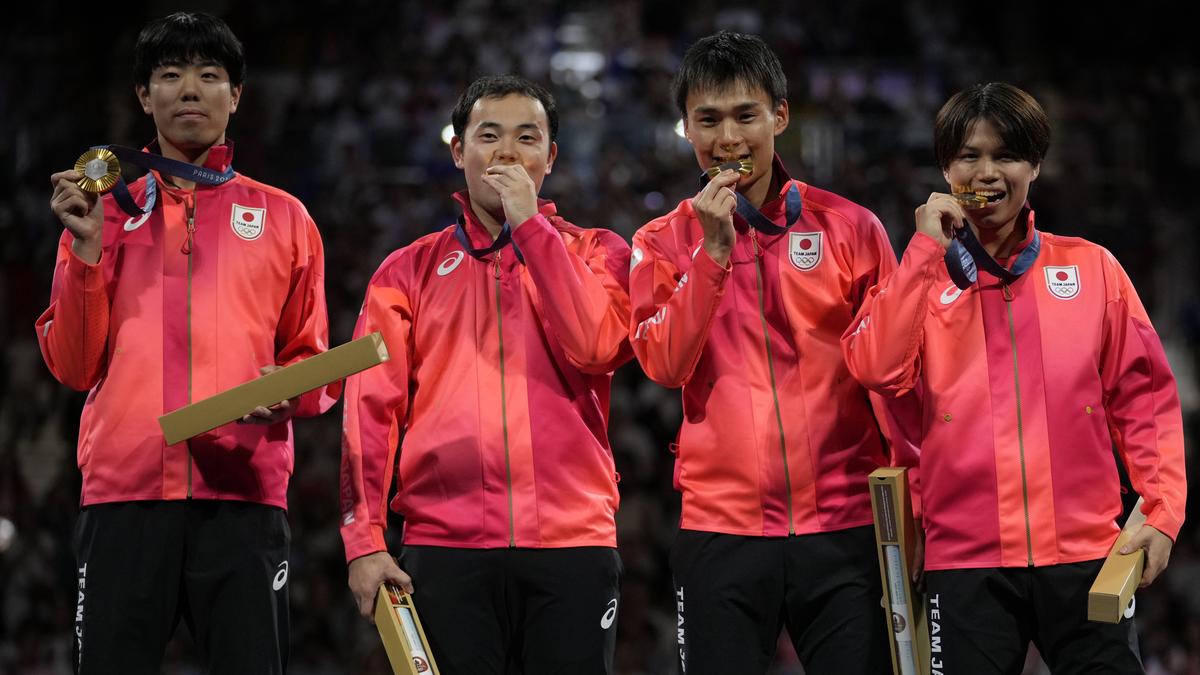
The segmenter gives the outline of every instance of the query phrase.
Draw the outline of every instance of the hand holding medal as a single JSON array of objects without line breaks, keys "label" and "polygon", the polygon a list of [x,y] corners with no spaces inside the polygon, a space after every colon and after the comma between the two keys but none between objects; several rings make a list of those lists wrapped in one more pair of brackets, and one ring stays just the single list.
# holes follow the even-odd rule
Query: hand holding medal
[{"label": "hand holding medal", "polygon": [[[205,186],[224,184],[236,176],[231,165],[220,171],[168,158],[156,153],[141,151],[117,145],[93,147],[82,155],[76,162],[74,170],[82,175],[76,182],[79,188],[91,194],[101,194],[111,190],[118,206],[131,217],[139,217],[153,210],[157,200],[157,182],[153,172],[184,179]],[[147,177],[141,206],[134,200],[121,175],[121,159],[149,170]]]},{"label": "hand holding medal", "polygon": [[[97,193],[87,188],[101,181],[88,179],[86,163],[93,160],[80,158],[85,167],[70,170],[56,173],[51,176],[53,191],[50,201],[51,210],[65,228],[74,238],[71,249],[82,261],[93,264],[99,260],[101,245],[100,241],[104,216],[104,207]],[[93,164],[93,175],[100,169]]]},{"label": "hand holding medal", "polygon": [[[692,199],[692,206],[702,226],[704,235],[704,247],[710,258],[722,266],[726,265],[736,239],[733,217],[737,204],[736,184],[742,175],[748,175],[752,170],[752,160],[746,159],[727,162],[708,167],[700,177],[701,191]],[[736,173],[727,174],[728,170]]]},{"label": "hand holding medal", "polygon": [[[701,191],[697,198],[701,197],[713,180],[727,170],[736,172],[735,179],[727,186],[735,201],[735,212],[756,230],[767,236],[777,236],[788,230],[801,215],[802,201],[799,191],[794,184],[787,189],[785,197],[785,220],[783,225],[778,225],[762,215],[756,207],[748,201],[744,195],[736,191],[735,186],[742,177],[751,175],[754,171],[754,163],[751,156],[711,166],[700,176]],[[693,209],[697,202],[693,199]]]},{"label": "hand holding medal", "polygon": [[933,193],[928,202],[917,209],[917,229],[937,239],[946,249],[944,259],[949,275],[956,286],[964,290],[974,285],[977,279],[977,266],[981,266],[1004,284],[1012,284],[1032,265],[1040,249],[1040,235],[1035,231],[1032,241],[1007,268],[999,264],[984,248],[967,222],[965,210],[985,208],[995,197],[990,190],[975,190],[963,185],[951,185],[951,195]]}]

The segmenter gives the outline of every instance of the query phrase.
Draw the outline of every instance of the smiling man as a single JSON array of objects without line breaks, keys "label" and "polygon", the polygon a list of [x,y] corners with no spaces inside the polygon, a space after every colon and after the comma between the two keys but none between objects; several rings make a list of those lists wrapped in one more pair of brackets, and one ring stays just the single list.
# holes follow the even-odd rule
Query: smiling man
[{"label": "smiling man", "polygon": [[869,211],[840,197],[790,178],[773,145],[790,124],[785,79],[778,59],[760,38],[724,32],[699,40],[687,51],[674,83],[675,98],[700,168],[752,165],[743,170],[721,169],[695,196],[639,230],[634,239],[631,285],[633,350],[650,378],[667,387],[682,387],[684,420],[677,439],[676,486],[683,493],[680,531],[671,552],[679,625],[679,660],[686,673],[764,673],[785,624],[807,672],[877,674],[889,669],[867,475],[888,460],[866,391],[849,376],[837,342],[872,284],[895,267],[895,258],[880,223]]},{"label": "smiling man", "polygon": [[124,214],[111,193],[100,198],[80,190],[78,171],[55,173],[51,209],[63,224],[50,305],[35,325],[43,356],[55,377],[72,388],[90,391],[82,412],[78,452],[83,483],[76,537],[79,593],[74,623],[76,668],[82,674],[158,672],[166,644],[181,617],[187,622],[209,673],[282,673],[286,668],[289,645],[287,487],[294,457],[290,416],[322,413],[334,403],[340,384],[249,413],[243,420],[168,446],[155,419],[163,414],[324,350],[327,345],[322,239],[302,204],[290,195],[234,172],[226,128],[241,99],[245,67],[242,46],[224,22],[206,14],[178,13],[147,24],[135,47],[135,93],[158,131],[148,149],[155,169],[129,187],[130,194],[149,208],[144,214]]},{"label": "smiling man", "polygon": [[[1011,84],[995,82],[971,86],[948,99],[933,124],[936,158],[951,193],[934,192],[916,211],[916,229],[896,272],[874,289],[842,344],[854,377],[882,395],[923,400],[920,466],[923,490],[926,576],[930,613],[941,629],[932,664],[938,672],[988,675],[1020,672],[1031,639],[1054,672],[1142,673],[1132,609],[1118,625],[1087,621],[1088,591],[1119,531],[1113,520],[1122,512],[1121,487],[1113,450],[1115,446],[1144,505],[1146,524],[1134,534],[1127,548],[1147,551],[1143,586],[1153,582],[1166,566],[1187,509],[1182,418],[1175,381],[1157,333],[1122,267],[1106,249],[1082,239],[1051,234],[1038,229],[1028,198],[1050,144],[1050,123],[1035,98]],[[963,245],[977,266],[975,275],[964,274],[960,249]]]},{"label": "smiling man", "polygon": [[[349,585],[363,616],[371,616],[376,590],[387,580],[413,591],[441,673],[466,675],[501,674],[514,667],[529,673],[611,673],[621,566],[615,547],[616,475],[606,429],[612,371],[629,359],[628,245],[608,229],[581,229],[560,217],[554,204],[537,196],[557,157],[558,114],[554,100],[543,87],[513,76],[481,78],[469,86],[453,109],[452,157],[465,176],[468,189],[453,196],[463,211],[457,223],[390,254],[370,281],[355,336],[382,330],[392,360],[348,380],[342,463],[342,535],[349,564]],[[389,493],[396,482],[391,508],[405,518],[399,567],[384,542]]]}]

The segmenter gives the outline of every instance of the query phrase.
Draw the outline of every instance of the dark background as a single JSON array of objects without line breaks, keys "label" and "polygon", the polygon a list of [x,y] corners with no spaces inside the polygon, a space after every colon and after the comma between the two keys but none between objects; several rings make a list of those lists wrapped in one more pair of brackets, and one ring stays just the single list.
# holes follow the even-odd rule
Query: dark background
[{"label": "dark background", "polygon": [[[82,397],[53,381],[42,362],[31,327],[47,304],[59,225],[48,208],[49,178],[94,143],[144,144],[155,134],[132,95],[132,45],[144,21],[180,9],[202,9],[224,17],[245,44],[249,72],[241,108],[231,124],[237,170],[295,194],[307,205],[324,235],[332,343],[348,340],[368,278],[388,252],[453,221],[451,193],[464,185],[441,138],[453,101],[466,84],[483,73],[517,72],[552,86],[562,113],[559,160],[543,191],[576,224],[610,228],[625,236],[694,192],[696,168],[689,146],[679,136],[668,83],[687,44],[721,27],[759,33],[777,51],[788,73],[792,123],[777,144],[794,176],[860,202],[882,218],[899,252],[912,234],[912,210],[944,182],[932,159],[932,116],[949,94],[976,81],[1007,80],[1033,93],[1047,109],[1055,129],[1051,149],[1031,195],[1041,229],[1095,240],[1115,253],[1133,280],[1162,338],[1179,381],[1189,442],[1195,443],[1198,399],[1196,361],[1200,335],[1194,202],[1200,188],[1200,74],[1191,31],[1176,3],[1123,3],[1120,12],[1017,0],[988,8],[927,2],[725,3],[703,0],[689,4],[613,0],[599,4],[535,2],[371,2],[343,0],[307,4],[126,2],[103,8],[57,2],[24,3],[0,20],[0,463],[0,516],[14,523],[17,536],[0,556],[0,673],[68,673],[75,599],[71,537],[80,496],[74,449]],[[632,363],[615,376],[610,433],[621,476],[620,549],[627,571],[621,603],[617,662],[625,675],[672,673],[674,617],[666,557],[679,512],[667,446],[680,420],[678,393],[651,385]],[[296,470],[291,486],[292,674],[385,672],[375,630],[352,609],[338,531],[339,407],[322,418],[298,421]],[[1194,506],[1164,578],[1137,598],[1142,649],[1150,673],[1200,673],[1200,569]],[[199,673],[186,630],[170,646],[166,673]],[[802,672],[783,639],[774,673]],[[1034,654],[1027,672],[1045,672]]]}]

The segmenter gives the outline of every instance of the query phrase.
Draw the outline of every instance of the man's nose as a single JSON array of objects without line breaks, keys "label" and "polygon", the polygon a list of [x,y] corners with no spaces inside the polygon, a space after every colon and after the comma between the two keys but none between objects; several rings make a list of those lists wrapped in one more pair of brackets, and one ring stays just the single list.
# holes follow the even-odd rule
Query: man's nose
[{"label": "man's nose", "polygon": [[180,98],[184,100],[199,100],[199,86],[200,80],[198,74],[186,69],[180,74]]},{"label": "man's nose", "polygon": [[518,162],[519,156],[511,143],[506,141],[501,141],[495,151],[493,157],[493,164],[513,164]]},{"label": "man's nose", "polygon": [[727,119],[720,124],[718,134],[718,143],[722,150],[729,151],[737,150],[743,139],[740,128],[735,119]]},{"label": "man's nose", "polygon": [[984,156],[977,165],[977,172],[975,178],[980,181],[986,183],[994,182],[1000,179],[999,163],[992,158]]}]

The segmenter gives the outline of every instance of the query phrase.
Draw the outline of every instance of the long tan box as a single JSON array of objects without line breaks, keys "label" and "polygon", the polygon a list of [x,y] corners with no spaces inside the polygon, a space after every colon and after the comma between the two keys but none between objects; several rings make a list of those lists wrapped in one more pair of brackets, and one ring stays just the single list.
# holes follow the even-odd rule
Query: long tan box
[{"label": "long tan box", "polygon": [[885,619],[892,629],[889,634],[894,675],[930,675],[930,640],[923,597],[915,591],[910,583],[914,544],[917,534],[911,506],[911,500],[905,468],[884,467],[873,471],[868,478],[874,516],[878,558],[883,589]]},{"label": "long tan box", "polygon": [[391,583],[385,583],[380,588],[376,596],[375,622],[395,675],[440,675],[434,658],[411,596],[403,592]]},{"label": "long tan box", "polygon": [[1145,522],[1145,516],[1142,512],[1143,499],[1139,498],[1126,523],[1104,562],[1088,594],[1088,617],[1092,622],[1119,623],[1141,580],[1144,566],[1144,551],[1139,549],[1129,554],[1120,554],[1119,550]]},{"label": "long tan box", "polygon": [[177,443],[241,418],[259,406],[269,406],[290,399],[388,360],[386,345],[380,333],[376,332],[242,384],[203,400],[190,404],[158,418],[168,445]]}]

